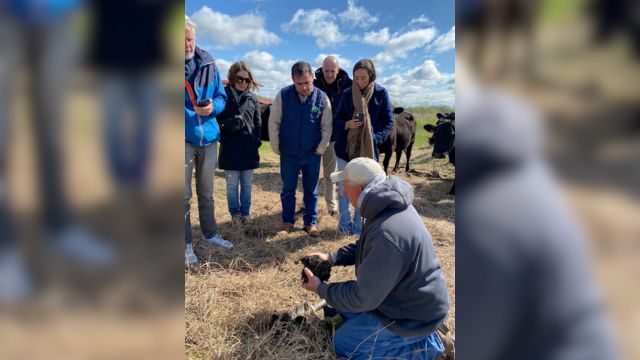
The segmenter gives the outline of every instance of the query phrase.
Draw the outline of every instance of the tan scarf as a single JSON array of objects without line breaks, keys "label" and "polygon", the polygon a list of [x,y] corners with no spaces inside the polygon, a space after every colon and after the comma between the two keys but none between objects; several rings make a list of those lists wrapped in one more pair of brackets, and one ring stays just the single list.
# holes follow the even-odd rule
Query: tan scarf
[{"label": "tan scarf", "polygon": [[374,146],[372,134],[372,129],[370,116],[368,110],[368,104],[373,95],[375,83],[371,82],[362,92],[354,81],[353,82],[352,89],[352,99],[354,107],[354,112],[353,119],[356,119],[356,113],[360,112],[364,113],[364,125],[355,129],[349,129],[347,137],[347,153],[350,160],[359,157],[366,157],[374,159]]}]

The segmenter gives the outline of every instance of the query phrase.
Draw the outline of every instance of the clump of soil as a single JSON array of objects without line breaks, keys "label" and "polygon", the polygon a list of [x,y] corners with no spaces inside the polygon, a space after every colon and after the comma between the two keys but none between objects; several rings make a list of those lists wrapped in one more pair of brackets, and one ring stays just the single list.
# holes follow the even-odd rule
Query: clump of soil
[{"label": "clump of soil", "polygon": [[[305,256],[300,259],[296,264],[300,262],[306,267],[310,269],[314,275],[318,277],[321,281],[325,282],[330,278],[331,266],[330,261],[322,260],[319,256],[316,255],[312,256]],[[308,280],[303,268],[301,275],[302,280],[306,283]]]}]

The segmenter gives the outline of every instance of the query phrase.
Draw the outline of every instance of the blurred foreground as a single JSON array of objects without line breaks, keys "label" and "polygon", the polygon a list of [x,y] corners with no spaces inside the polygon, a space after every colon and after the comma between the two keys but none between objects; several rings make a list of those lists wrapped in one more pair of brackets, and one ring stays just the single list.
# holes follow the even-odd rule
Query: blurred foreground
[{"label": "blurred foreground", "polygon": [[624,1],[458,1],[457,6],[457,75],[458,153],[456,206],[457,320],[458,356],[477,359],[540,358],[568,359],[639,358],[640,348],[636,340],[640,334],[640,221],[640,94],[638,2]]},{"label": "blurred foreground", "polygon": [[94,1],[83,4],[75,1],[9,2],[0,5],[0,186],[0,358],[175,358],[183,356],[184,306],[181,239],[182,235],[182,113],[179,89],[182,36],[182,6],[173,2],[128,1],[124,10],[120,1]]}]

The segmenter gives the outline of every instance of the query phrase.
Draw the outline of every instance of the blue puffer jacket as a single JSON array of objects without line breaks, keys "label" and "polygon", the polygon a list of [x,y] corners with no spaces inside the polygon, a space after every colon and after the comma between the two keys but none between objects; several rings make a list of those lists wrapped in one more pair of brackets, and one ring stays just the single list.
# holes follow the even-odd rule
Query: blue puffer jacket
[{"label": "blue puffer jacket", "polygon": [[[374,89],[374,93],[368,105],[368,110],[370,115],[374,144],[375,160],[378,160],[379,151],[377,146],[385,141],[391,132],[394,125],[393,108],[387,90],[376,83]],[[349,161],[347,150],[347,136],[348,132],[345,128],[346,121],[353,119],[354,109],[352,98],[352,87],[343,91],[338,109],[333,121],[333,133],[336,137],[335,150],[337,157],[346,161]]]},{"label": "blue puffer jacket", "polygon": [[195,57],[197,69],[195,79],[192,85],[196,98],[197,102],[207,99],[212,99],[212,103],[213,111],[209,116],[203,117],[196,114],[188,92],[185,88],[185,142],[195,146],[207,146],[220,139],[220,133],[218,123],[215,117],[224,110],[227,98],[221,79],[220,74],[211,55],[205,51],[196,46]]},{"label": "blue puffer jacket", "polygon": [[57,21],[63,19],[65,16],[82,7],[86,1],[81,0],[8,0],[3,3],[0,0],[0,13],[6,12],[11,15],[27,24],[45,24]]},{"label": "blue puffer jacket", "polygon": [[281,93],[282,107],[282,121],[280,125],[279,139],[281,155],[298,156],[303,156],[314,152],[322,139],[321,122],[322,115],[325,105],[323,99],[323,92],[317,88],[313,89],[312,94],[308,96],[304,103],[301,103],[297,92],[294,85],[291,85],[282,89]]}]

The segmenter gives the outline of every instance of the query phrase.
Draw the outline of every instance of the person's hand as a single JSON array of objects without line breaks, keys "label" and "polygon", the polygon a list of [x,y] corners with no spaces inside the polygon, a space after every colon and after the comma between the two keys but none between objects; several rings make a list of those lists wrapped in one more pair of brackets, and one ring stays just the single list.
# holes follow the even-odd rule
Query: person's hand
[{"label": "person's hand", "polygon": [[304,279],[302,285],[305,290],[312,292],[317,292],[317,289],[321,282],[321,280],[313,274],[311,270],[306,267],[303,270],[308,279],[308,280],[305,284]]},{"label": "person's hand", "polygon": [[318,256],[321,260],[326,261],[327,261],[331,262],[329,254],[325,253],[316,252],[314,253],[309,254],[306,256]]},{"label": "person's hand", "polygon": [[356,129],[362,126],[363,126],[363,122],[357,119],[353,119],[348,121],[345,123],[345,128],[352,129]]},{"label": "person's hand", "polygon": [[209,116],[212,112],[213,110],[212,103],[210,103],[206,106],[202,107],[197,107],[199,106],[194,107],[196,113],[201,116]]}]

